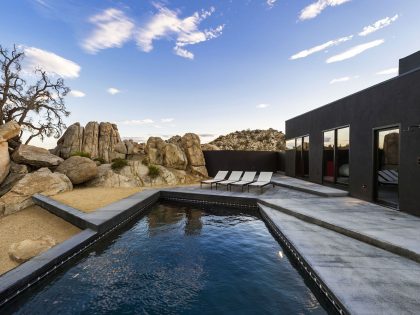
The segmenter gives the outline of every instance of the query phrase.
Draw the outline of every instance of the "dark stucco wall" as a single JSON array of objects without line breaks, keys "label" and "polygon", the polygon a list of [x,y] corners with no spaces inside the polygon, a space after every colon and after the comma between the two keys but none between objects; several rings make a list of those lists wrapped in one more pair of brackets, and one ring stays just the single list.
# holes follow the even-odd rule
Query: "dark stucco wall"
[{"label": "dark stucco wall", "polygon": [[[413,71],[364,90],[307,113],[286,121],[286,135],[288,139],[310,134],[310,173],[309,180],[322,184],[323,130],[350,125],[350,177],[349,192],[355,197],[366,200],[373,200],[374,188],[374,171],[373,150],[374,128],[396,125],[401,127],[400,138],[400,153],[399,186],[400,209],[409,212],[420,215],[420,166],[417,161],[420,156],[420,129],[415,129],[411,132],[404,131],[411,125],[420,125],[420,70]],[[286,152],[286,175],[294,176],[292,152]]]}]

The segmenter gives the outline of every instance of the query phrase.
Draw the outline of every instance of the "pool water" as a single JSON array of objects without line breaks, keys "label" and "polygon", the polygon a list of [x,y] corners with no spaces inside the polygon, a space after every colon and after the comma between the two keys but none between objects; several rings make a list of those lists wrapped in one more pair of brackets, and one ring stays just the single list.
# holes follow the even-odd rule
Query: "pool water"
[{"label": "pool water", "polygon": [[98,242],[75,262],[47,280],[24,293],[5,311],[20,314],[327,314],[324,309],[285,255],[282,248],[270,233],[257,212],[233,209],[195,206],[170,203],[158,203],[144,217]]}]

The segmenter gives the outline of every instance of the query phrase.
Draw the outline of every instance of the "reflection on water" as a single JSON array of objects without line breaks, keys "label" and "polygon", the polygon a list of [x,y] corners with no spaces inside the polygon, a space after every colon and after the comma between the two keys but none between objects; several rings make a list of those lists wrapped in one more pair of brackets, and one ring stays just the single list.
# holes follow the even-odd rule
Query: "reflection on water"
[{"label": "reflection on water", "polygon": [[241,213],[236,210],[214,208],[204,209],[166,204],[155,205],[143,219],[99,242],[73,266],[69,266],[46,283],[36,286],[22,295],[5,313],[32,314],[307,314],[326,314],[318,301],[292,266],[279,245],[273,238],[264,224],[255,213]]}]

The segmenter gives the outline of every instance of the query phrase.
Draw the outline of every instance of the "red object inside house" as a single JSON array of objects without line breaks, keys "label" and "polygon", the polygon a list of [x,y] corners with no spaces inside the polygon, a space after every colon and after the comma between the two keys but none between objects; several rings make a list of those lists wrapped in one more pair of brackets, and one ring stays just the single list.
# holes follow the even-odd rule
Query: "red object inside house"
[{"label": "red object inside house", "polygon": [[333,161],[327,161],[326,174],[326,176],[330,176],[333,177],[334,175],[334,165]]}]

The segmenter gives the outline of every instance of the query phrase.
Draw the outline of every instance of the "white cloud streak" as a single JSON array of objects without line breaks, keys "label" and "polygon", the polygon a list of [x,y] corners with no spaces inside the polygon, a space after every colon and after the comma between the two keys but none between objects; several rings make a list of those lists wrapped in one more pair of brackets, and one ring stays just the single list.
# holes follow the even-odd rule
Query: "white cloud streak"
[{"label": "white cloud streak", "polygon": [[290,57],[290,60],[294,60],[302,58],[305,58],[312,54],[322,51],[323,51],[333,46],[336,46],[344,42],[351,40],[353,37],[353,35],[349,35],[351,36],[344,37],[329,41],[320,45],[301,51]]},{"label": "white cloud streak", "polygon": [[264,109],[270,106],[270,104],[262,103],[260,104],[259,104],[255,107],[259,109]]},{"label": "white cloud streak", "polygon": [[24,64],[24,71],[30,73],[34,71],[35,69],[40,68],[50,74],[60,76],[64,78],[75,78],[79,77],[81,68],[78,64],[70,60],[64,58],[54,53],[48,51],[33,47],[24,47],[25,58],[26,57]]},{"label": "white cloud streak", "polygon": [[162,121],[160,122],[165,123],[169,123],[174,121],[174,118],[164,118],[160,120]]},{"label": "white cloud streak", "polygon": [[222,33],[224,25],[220,25],[212,29],[199,30],[199,26],[201,22],[213,14],[216,10],[212,6],[209,11],[203,10],[185,18],[179,18],[178,13],[162,6],[157,6],[158,12],[137,32],[136,39],[138,47],[145,52],[149,52],[153,50],[153,42],[162,39],[175,39],[175,44],[173,50],[175,54],[183,58],[192,59],[194,58],[194,54],[186,49],[185,46],[193,45],[219,37]]},{"label": "white cloud streak", "polygon": [[380,71],[375,74],[379,75],[394,75],[398,74],[399,69],[395,67],[396,68],[391,68]]},{"label": "white cloud streak", "polygon": [[101,13],[93,16],[88,20],[96,26],[92,33],[86,38],[82,44],[82,47],[89,53],[94,54],[98,52],[99,50],[116,47],[120,47],[132,37],[135,26],[131,19],[126,16],[123,11],[113,8],[109,8]]},{"label": "white cloud streak", "polygon": [[366,36],[379,30],[388,26],[392,23],[396,21],[399,17],[399,16],[397,13],[395,16],[391,17],[387,17],[383,19],[377,21],[371,25],[367,26],[364,27],[362,31],[357,35],[361,36]]},{"label": "white cloud streak", "polygon": [[275,4],[277,0],[267,0],[266,3],[270,9],[271,8],[274,7]]},{"label": "white cloud streak", "polygon": [[87,95],[83,92],[78,90],[71,90],[69,94],[70,96],[78,98],[82,98],[86,96]]},{"label": "white cloud streak", "polygon": [[355,46],[344,52],[331,57],[326,60],[326,63],[332,63],[341,61],[349,59],[354,57],[370,49],[378,46],[383,44],[385,41],[382,39],[380,39],[363,44]]},{"label": "white cloud streak", "polygon": [[108,89],[107,92],[112,95],[115,95],[121,92],[119,89],[111,87],[111,88]]},{"label": "white cloud streak", "polygon": [[300,13],[299,18],[301,21],[315,18],[316,17],[324,10],[328,7],[332,7],[341,5],[347,2],[352,1],[350,0],[319,0],[315,2],[302,9]]},{"label": "white cloud streak", "polygon": [[348,76],[344,76],[346,77],[335,78],[333,79],[328,83],[332,84],[341,83],[349,81],[353,79],[356,79],[360,76],[354,76],[352,77]]}]

